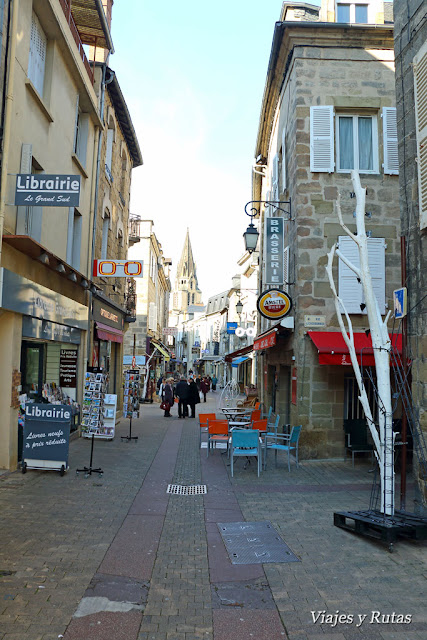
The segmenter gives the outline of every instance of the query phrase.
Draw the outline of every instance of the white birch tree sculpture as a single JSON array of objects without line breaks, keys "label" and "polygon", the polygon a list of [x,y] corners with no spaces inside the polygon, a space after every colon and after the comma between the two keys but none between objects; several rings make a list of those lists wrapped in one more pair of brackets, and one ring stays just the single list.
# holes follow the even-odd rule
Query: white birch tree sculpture
[{"label": "white birch tree sculpture", "polygon": [[[390,310],[383,321],[373,289],[368,260],[368,246],[365,225],[365,202],[366,190],[361,186],[358,172],[353,170],[351,176],[354,191],[356,195],[356,236],[351,232],[343,221],[339,195],[336,205],[339,222],[344,231],[357,244],[360,263],[360,269],[346,259],[334,244],[328,255],[327,273],[334,298],[336,313],[343,337],[349,351],[359,390],[359,399],[362,405],[374,443],[376,458],[380,469],[381,491],[381,512],[388,517],[394,515],[394,435],[392,427],[392,407],[390,373],[390,355],[391,343],[387,328]],[[367,313],[375,361],[378,395],[378,431],[375,425],[355,350],[352,323],[342,301],[338,296],[332,272],[333,261],[335,254],[354,272],[362,285]],[[346,331],[342,314],[346,317],[347,325]]]}]

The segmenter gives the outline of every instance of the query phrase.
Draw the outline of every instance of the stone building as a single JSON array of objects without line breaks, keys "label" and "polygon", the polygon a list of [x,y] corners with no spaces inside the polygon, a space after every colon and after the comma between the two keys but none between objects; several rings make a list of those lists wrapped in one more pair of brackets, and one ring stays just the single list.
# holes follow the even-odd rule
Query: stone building
[{"label": "stone building", "polygon": [[[400,256],[398,182],[393,34],[393,25],[384,23],[384,2],[342,4],[324,0],[320,8],[302,3],[284,3],[280,21],[275,26],[256,144],[257,171],[253,175],[253,201],[281,201],[280,209],[272,205],[261,211],[260,231],[266,217],[282,217],[284,221],[284,286],[293,301],[292,317],[275,323],[262,317],[259,338],[264,336],[264,348],[257,350],[258,376],[264,404],[275,408],[283,423],[302,424],[302,454],[306,457],[336,457],[344,454],[343,420],[361,417],[353,372],[339,328],[325,268],[328,250],[337,241],[343,254],[356,260],[353,246],[338,223],[334,205],[340,193],[344,222],[354,231],[354,206],[350,170],[358,168],[363,186],[367,187],[366,222],[369,233],[370,261],[378,301],[383,315],[392,306],[392,291],[400,285]],[[359,339],[358,354],[368,374],[373,359],[365,332],[368,328],[360,284],[348,268],[335,265],[335,278]],[[261,266],[259,290],[267,289],[265,264],[265,236],[260,235]]]},{"label": "stone building", "polygon": [[[427,26],[425,2],[417,0],[394,0],[394,35],[395,39],[397,127],[399,144],[401,234],[405,240],[405,249],[402,257],[405,263],[406,279],[403,283],[407,288],[409,312],[407,318],[408,354],[411,362],[412,390],[415,416],[426,436],[427,428],[427,366],[427,325],[425,297],[426,288],[427,256],[426,238],[427,223],[427,115],[425,106],[427,99]],[[425,510],[427,501],[426,488],[426,471],[419,466],[417,473]]]},{"label": "stone building", "polygon": [[156,378],[165,371],[165,357],[168,362],[170,358],[169,351],[164,343],[165,339],[164,329],[168,327],[169,307],[169,300],[171,288],[170,275],[171,260],[164,257],[161,244],[154,231],[154,222],[150,220],[138,220],[136,226],[137,230],[133,233],[134,240],[138,240],[129,247],[128,259],[143,260],[143,278],[134,278],[136,297],[136,320],[125,336],[124,351],[125,355],[133,355],[135,346],[135,355],[149,357],[153,352],[156,345],[155,355],[150,364],[155,373]]},{"label": "stone building", "polygon": [[[0,427],[0,468],[15,469],[20,455],[19,446],[22,441],[22,398],[81,403],[84,375],[88,359],[89,288],[92,271],[92,253],[91,248],[94,214],[94,189],[96,182],[96,148],[103,125],[99,110],[98,96],[94,86],[94,68],[85,55],[83,45],[92,45],[96,38],[99,48],[108,52],[113,49],[109,27],[100,3],[92,3],[89,22],[87,12],[67,10],[64,3],[47,0],[44,4],[23,0],[19,3],[8,3],[11,9],[5,93],[7,97],[2,123],[2,156],[0,200],[0,350],[2,361],[0,376],[0,405],[3,417]],[[80,182],[80,194],[71,205],[67,205],[69,194],[59,194],[64,200],[54,200],[58,206],[40,205],[40,200],[32,200],[35,206],[14,204],[16,174],[26,174],[35,186],[42,174],[70,176],[70,185]],[[61,382],[61,358],[65,353],[75,362],[74,371],[65,385]],[[79,136],[77,129],[76,108],[81,114]]]},{"label": "stone building", "polygon": [[171,311],[174,313],[179,312],[181,318],[185,318],[188,308],[195,305],[203,306],[201,300],[202,294],[198,286],[196,268],[196,264],[194,260],[188,228],[187,230],[182,253],[177,268],[174,287],[172,295],[172,300]]}]

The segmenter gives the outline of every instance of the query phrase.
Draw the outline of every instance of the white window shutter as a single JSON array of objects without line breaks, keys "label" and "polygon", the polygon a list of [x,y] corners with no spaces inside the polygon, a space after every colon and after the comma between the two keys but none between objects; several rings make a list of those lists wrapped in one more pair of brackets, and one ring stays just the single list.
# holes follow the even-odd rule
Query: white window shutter
[{"label": "white window shutter", "polygon": [[384,162],[383,166],[384,170],[384,174],[395,175],[399,175],[398,143],[397,132],[396,108],[392,107],[386,107],[382,109],[383,129],[383,144]]},{"label": "white window shutter", "polygon": [[289,284],[288,286],[289,280],[289,251],[290,247],[288,245],[284,250],[284,285],[283,289],[287,294],[289,291]]},{"label": "white window shutter", "polygon": [[[368,259],[374,292],[376,298],[379,305],[380,312],[383,316],[386,308],[385,301],[385,242],[384,238],[368,238]],[[351,269],[339,258],[339,295],[346,309],[349,314],[366,314],[366,308],[362,311],[360,306],[364,301],[362,284],[358,282],[357,277]],[[360,268],[359,252],[356,244],[349,236],[339,236],[339,250],[355,267]]]},{"label": "white window shutter", "polygon": [[414,78],[415,100],[416,133],[417,149],[418,180],[419,198],[419,206],[420,228],[421,230],[427,227],[427,43],[424,44],[414,58]]},{"label": "white window shutter", "polygon": [[286,133],[285,129],[283,129],[282,134],[282,157],[281,170],[282,192],[285,192],[287,188],[286,173]]},{"label": "white window shutter", "polygon": [[381,315],[386,313],[385,287],[385,238],[368,238],[368,259],[374,293],[378,303]]},{"label": "white window shutter", "polygon": [[[362,313],[360,306],[363,296],[361,283],[358,282],[355,273],[339,258],[338,281],[339,286],[338,289],[339,296],[346,310],[350,314],[358,314]],[[358,248],[355,242],[349,236],[339,236],[339,250],[355,267],[360,267]]]},{"label": "white window shutter", "polygon": [[272,201],[279,201],[279,157],[277,153],[273,158],[272,179]]},{"label": "white window shutter", "polygon": [[312,106],[310,109],[310,170],[313,172],[326,172],[330,173],[334,171],[334,128],[333,123],[334,117],[333,106]]},{"label": "white window shutter", "polygon": [[156,310],[157,312],[156,306],[154,302],[150,302],[149,307],[148,328],[148,329],[152,331],[156,331],[157,327],[156,316]]},{"label": "white window shutter", "polygon": [[30,40],[30,48],[28,68],[28,76],[40,95],[43,95],[44,78],[46,54],[47,40],[39,21],[35,13],[33,13]]}]

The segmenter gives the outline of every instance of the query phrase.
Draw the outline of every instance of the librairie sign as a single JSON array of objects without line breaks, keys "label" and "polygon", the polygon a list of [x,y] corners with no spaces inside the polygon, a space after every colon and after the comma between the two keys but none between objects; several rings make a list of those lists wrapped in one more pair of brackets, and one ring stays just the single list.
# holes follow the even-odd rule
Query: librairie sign
[{"label": "librairie sign", "polygon": [[72,414],[70,405],[62,405],[27,403],[25,409],[24,435],[23,446],[23,460],[29,468],[61,469],[61,466],[68,467],[68,459],[70,428]]},{"label": "librairie sign", "polygon": [[18,174],[16,178],[15,205],[20,206],[36,206],[75,207],[79,206],[80,200],[80,194],[81,176],[73,175],[23,174]]},{"label": "librairie sign", "polygon": [[143,277],[143,261],[133,260],[94,260],[93,267],[93,276],[96,277]]}]

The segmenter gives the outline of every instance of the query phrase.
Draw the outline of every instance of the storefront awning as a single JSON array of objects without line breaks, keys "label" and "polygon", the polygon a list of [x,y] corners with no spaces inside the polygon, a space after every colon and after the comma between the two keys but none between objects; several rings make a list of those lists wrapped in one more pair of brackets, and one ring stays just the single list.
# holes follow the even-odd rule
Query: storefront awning
[{"label": "storefront awning", "polygon": [[[351,361],[348,348],[345,342],[341,332],[319,332],[309,331],[308,334],[318,350],[319,356],[319,364],[328,365],[338,365],[351,366]],[[354,333],[354,340],[358,363],[364,366],[375,366],[375,361],[371,337],[366,335],[363,331],[363,333]],[[399,334],[390,337],[394,349],[401,355],[402,351],[402,336]]]},{"label": "storefront awning", "polygon": [[164,345],[158,341],[153,339],[151,339],[151,345],[157,349],[164,357],[165,361],[169,361],[171,357],[165,345]]},{"label": "storefront awning", "polygon": [[245,355],[249,353],[253,350],[253,345],[249,345],[245,347],[235,351],[228,354],[224,357],[225,362],[230,363],[232,362],[234,358]]},{"label": "storefront awning", "polygon": [[278,329],[274,328],[264,333],[259,335],[254,341],[253,349],[256,351],[274,346],[276,343],[276,336]]},{"label": "storefront awning", "polygon": [[239,356],[241,357],[233,358],[232,363],[232,367],[238,368],[236,367],[240,366],[238,365],[248,360],[250,358],[247,356]]},{"label": "storefront awning", "polygon": [[96,322],[96,327],[98,338],[102,340],[120,343],[123,343],[123,331],[109,326],[102,323]]}]

